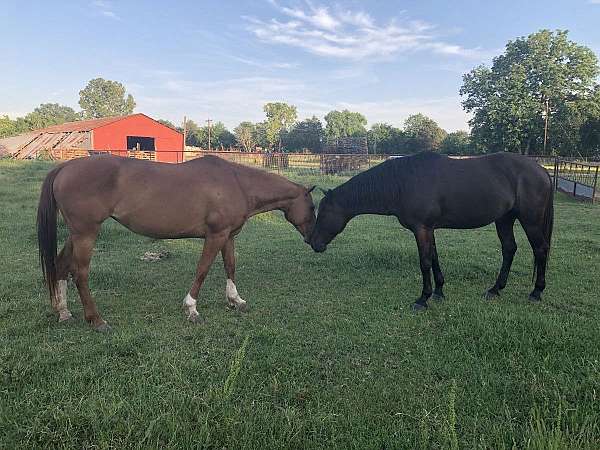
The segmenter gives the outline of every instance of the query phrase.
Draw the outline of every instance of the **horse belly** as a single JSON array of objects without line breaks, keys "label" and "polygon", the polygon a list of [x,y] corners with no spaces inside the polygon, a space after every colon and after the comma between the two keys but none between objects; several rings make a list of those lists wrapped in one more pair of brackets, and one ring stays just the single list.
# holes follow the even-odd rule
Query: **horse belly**
[{"label": "horse belly", "polygon": [[498,193],[490,190],[483,189],[449,197],[443,202],[442,214],[438,226],[442,228],[469,229],[482,227],[494,222],[501,217],[508,213],[514,207],[514,201],[509,195],[498,195]]},{"label": "horse belly", "polygon": [[206,226],[201,219],[204,214],[198,206],[180,205],[174,198],[169,201],[137,202],[133,204],[126,202],[118,205],[112,215],[114,219],[132,231],[145,236],[162,239],[192,237],[204,237],[206,233]]}]

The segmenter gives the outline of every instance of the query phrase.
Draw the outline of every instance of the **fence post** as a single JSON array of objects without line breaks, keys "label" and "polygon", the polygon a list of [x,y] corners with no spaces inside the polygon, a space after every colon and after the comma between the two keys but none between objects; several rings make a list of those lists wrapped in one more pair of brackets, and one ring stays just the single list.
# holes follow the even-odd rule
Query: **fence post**
[{"label": "fence post", "polygon": [[593,186],[592,195],[592,199],[591,200],[593,205],[595,199],[597,184],[599,170],[600,166],[596,166],[594,181]]},{"label": "fence post", "polygon": [[557,191],[558,191],[558,156],[555,156],[554,167],[554,190]]}]

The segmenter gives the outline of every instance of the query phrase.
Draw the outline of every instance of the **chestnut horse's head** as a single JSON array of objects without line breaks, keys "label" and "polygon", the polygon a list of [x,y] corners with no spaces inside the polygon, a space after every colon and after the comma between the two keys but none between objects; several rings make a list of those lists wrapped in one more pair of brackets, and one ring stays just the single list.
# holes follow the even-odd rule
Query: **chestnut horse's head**
[{"label": "chestnut horse's head", "polygon": [[299,194],[291,200],[284,210],[285,217],[302,235],[308,244],[315,222],[315,209],[311,194],[311,193],[315,186],[308,188],[303,188]]},{"label": "chestnut horse's head", "polygon": [[348,222],[348,219],[344,211],[335,201],[328,190],[319,205],[318,216],[310,238],[309,243],[315,252],[324,252],[329,244],[345,227]]}]

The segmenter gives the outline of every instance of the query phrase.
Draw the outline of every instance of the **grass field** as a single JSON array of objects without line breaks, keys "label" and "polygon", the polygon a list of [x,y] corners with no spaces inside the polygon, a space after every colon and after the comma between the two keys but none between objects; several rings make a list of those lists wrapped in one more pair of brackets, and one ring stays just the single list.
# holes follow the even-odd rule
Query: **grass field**
[{"label": "grass field", "polygon": [[[554,240],[544,301],[533,305],[526,300],[531,287],[532,255],[520,226],[516,226],[519,248],[508,285],[500,300],[486,304],[481,295],[493,282],[500,264],[499,244],[493,226],[473,231],[438,231],[437,242],[446,279],[446,301],[419,315],[409,309],[419,293],[421,280],[414,238],[391,218],[366,216],[354,219],[323,255],[315,254],[280,214],[268,213],[252,219],[237,239],[237,288],[252,308],[245,314],[225,310],[225,278],[219,258],[202,289],[198,309],[208,321],[202,326],[187,323],[180,305],[192,281],[202,242],[195,240],[154,241],[131,233],[113,221],[104,225],[92,263],[91,286],[103,317],[112,325],[112,333],[99,334],[83,323],[81,306],[72,286],[68,294],[75,322],[57,324],[38,268],[35,220],[38,192],[49,163],[0,161],[0,448],[347,448],[465,448],[530,448],[534,449],[599,448],[600,440],[600,208],[557,197]],[[168,250],[172,257],[153,263],[139,260],[145,251]]]}]

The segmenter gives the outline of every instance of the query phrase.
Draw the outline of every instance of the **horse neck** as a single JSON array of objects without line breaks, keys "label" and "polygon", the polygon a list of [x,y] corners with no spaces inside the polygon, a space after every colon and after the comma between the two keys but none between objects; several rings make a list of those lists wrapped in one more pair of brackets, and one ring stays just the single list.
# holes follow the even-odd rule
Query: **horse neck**
[{"label": "horse neck", "polygon": [[348,220],[356,216],[363,214],[375,214],[384,215],[389,214],[389,206],[383,200],[383,193],[379,193],[371,187],[352,180],[335,189],[335,200],[342,208]]},{"label": "horse neck", "polygon": [[248,215],[251,216],[273,210],[285,210],[289,203],[300,194],[300,186],[278,175],[273,174],[257,169],[242,167],[237,172],[238,179],[248,202]]}]

